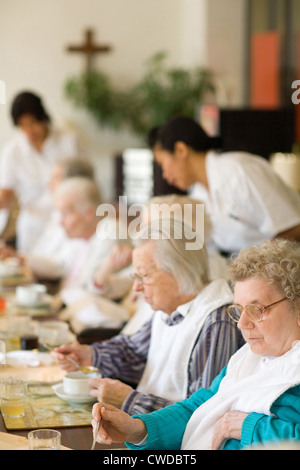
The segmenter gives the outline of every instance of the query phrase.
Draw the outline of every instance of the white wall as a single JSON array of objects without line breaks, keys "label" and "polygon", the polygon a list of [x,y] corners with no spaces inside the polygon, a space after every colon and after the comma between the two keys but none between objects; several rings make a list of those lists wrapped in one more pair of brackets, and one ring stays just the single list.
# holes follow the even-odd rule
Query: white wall
[{"label": "white wall", "polygon": [[238,106],[243,104],[245,89],[245,80],[244,73],[247,59],[247,55],[245,49],[245,26],[247,18],[246,0],[208,0],[207,5],[207,23],[209,26],[207,30],[207,66],[213,69],[219,80],[220,91],[219,98],[219,104],[226,106]]},{"label": "white wall", "polygon": [[[236,12],[237,3],[244,4],[243,0],[0,0],[0,79],[6,83],[6,104],[0,104],[0,149],[14,133],[9,114],[11,101],[16,93],[24,89],[32,89],[44,97],[45,105],[54,119],[68,122],[78,130],[89,145],[92,158],[97,162],[98,174],[104,197],[109,198],[113,196],[114,169],[112,156],[127,147],[142,144],[136,137],[126,132],[118,133],[100,128],[85,111],[75,110],[63,93],[63,85],[70,76],[78,74],[84,69],[84,58],[79,54],[68,54],[65,49],[68,45],[82,43],[85,28],[94,28],[97,42],[109,44],[114,48],[111,53],[98,56],[94,65],[112,77],[115,84],[121,87],[134,84],[143,74],[145,61],[152,55],[162,49],[168,52],[170,65],[182,65],[186,66],[207,65],[215,69],[225,84],[229,76],[239,83],[242,34],[240,21],[241,11]],[[241,100],[240,89],[235,89],[233,103],[238,104]],[[221,52],[219,48],[224,46],[224,38],[229,44]],[[230,24],[222,20],[224,12]],[[228,37],[228,31],[232,31],[232,21],[234,21],[234,30]],[[219,14],[216,18],[213,13],[215,8]],[[220,55],[222,59],[222,68],[220,64]],[[240,35],[237,42],[236,34]]]}]

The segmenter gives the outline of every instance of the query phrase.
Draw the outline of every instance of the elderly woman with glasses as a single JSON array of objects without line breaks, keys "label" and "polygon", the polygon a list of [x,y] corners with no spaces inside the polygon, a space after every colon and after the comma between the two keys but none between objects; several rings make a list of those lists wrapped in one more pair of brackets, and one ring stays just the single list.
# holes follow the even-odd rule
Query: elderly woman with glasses
[{"label": "elderly woman with glasses", "polygon": [[234,304],[228,307],[229,316],[236,322],[247,343],[231,357],[227,366],[215,379],[208,389],[201,388],[189,398],[150,415],[130,417],[102,402],[93,406],[93,427],[102,417],[98,441],[108,443],[115,441],[127,441],[130,448],[137,449],[221,449],[236,450],[259,443],[300,441],[300,243],[278,239],[274,241],[242,251],[232,263],[229,270],[230,276],[234,285]]},{"label": "elderly woman with glasses", "polygon": [[70,355],[83,365],[95,365],[103,375],[101,379],[91,379],[92,389],[91,394],[97,397],[99,401],[105,401],[118,407],[130,414],[147,413],[188,397],[201,386],[209,386],[214,378],[227,363],[232,354],[242,345],[243,341],[234,321],[227,316],[226,307],[232,303],[233,293],[226,280],[222,279],[210,281],[208,275],[208,263],[206,249],[201,241],[194,247],[192,227],[177,219],[152,220],[140,233],[139,244],[133,251],[134,283],[135,290],[141,293],[154,312],[151,318],[132,336],[121,334],[107,341],[86,345],[65,345],[57,349],[53,355],[62,365],[70,370],[70,363],[65,356]]}]

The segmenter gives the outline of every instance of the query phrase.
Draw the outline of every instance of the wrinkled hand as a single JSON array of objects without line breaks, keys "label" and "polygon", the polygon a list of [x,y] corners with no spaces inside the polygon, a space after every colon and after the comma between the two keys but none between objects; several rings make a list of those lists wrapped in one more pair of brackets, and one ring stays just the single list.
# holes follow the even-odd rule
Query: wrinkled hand
[{"label": "wrinkled hand", "polygon": [[242,425],[244,420],[249,414],[237,411],[231,411],[226,413],[225,413],[223,417],[218,420],[215,426],[212,441],[212,450],[218,450],[225,439],[231,439],[241,440],[241,433]]},{"label": "wrinkled hand", "polygon": [[66,356],[69,356],[77,362],[82,366],[88,366],[92,365],[92,351],[90,346],[86,345],[74,344],[69,345],[64,345],[60,347],[54,349],[51,353],[51,355],[55,360],[65,371],[70,372],[76,370],[76,366],[66,359]]},{"label": "wrinkled hand", "polygon": [[104,402],[114,406],[120,409],[128,394],[133,390],[130,386],[125,384],[121,381],[108,378],[96,378],[88,380],[91,387],[90,395],[96,397],[99,402]]},{"label": "wrinkled hand", "polygon": [[97,442],[110,445],[113,442],[126,442],[137,443],[143,440],[147,433],[145,424],[139,419],[135,419],[126,413],[106,403],[100,402],[102,403],[97,403],[93,406],[92,415],[93,419],[92,420],[93,431],[95,432],[95,428],[99,420],[102,419],[97,437]]}]

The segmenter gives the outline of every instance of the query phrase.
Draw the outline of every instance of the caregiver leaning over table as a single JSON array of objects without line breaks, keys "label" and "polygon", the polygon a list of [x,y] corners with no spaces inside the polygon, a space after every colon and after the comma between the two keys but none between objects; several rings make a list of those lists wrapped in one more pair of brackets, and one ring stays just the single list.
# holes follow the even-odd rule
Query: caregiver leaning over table
[{"label": "caregiver leaning over table", "polygon": [[300,243],[277,239],[273,242],[267,241],[263,245],[243,250],[229,267],[229,273],[234,286],[234,305],[228,308],[229,315],[237,322],[247,343],[233,355],[227,366],[215,379],[209,389],[200,389],[188,399],[147,415],[139,415],[134,418],[119,410],[104,403],[95,404],[93,410],[93,427],[99,419],[100,413],[102,419],[97,441],[104,443],[127,441],[128,448],[137,449],[184,449],[188,450],[203,449],[220,449],[237,450],[256,443],[284,440],[300,440]]}]

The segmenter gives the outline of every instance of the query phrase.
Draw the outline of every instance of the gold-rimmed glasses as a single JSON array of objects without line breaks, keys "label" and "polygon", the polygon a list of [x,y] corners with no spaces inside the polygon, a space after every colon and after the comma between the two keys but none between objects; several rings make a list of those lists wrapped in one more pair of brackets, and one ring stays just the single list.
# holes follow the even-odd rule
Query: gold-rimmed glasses
[{"label": "gold-rimmed glasses", "polygon": [[134,273],[130,275],[133,280],[139,282],[137,283],[143,284],[143,285],[147,283],[147,278],[156,272],[160,270],[158,269],[157,269],[142,275],[140,275],[136,273]]},{"label": "gold-rimmed glasses", "polygon": [[227,312],[231,319],[237,323],[240,319],[243,312],[245,312],[252,321],[256,322],[260,322],[264,320],[264,314],[266,310],[275,305],[287,299],[286,297],[281,299],[266,306],[260,307],[254,304],[249,304],[244,307],[238,304],[231,305],[227,308]]}]

